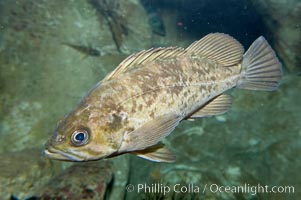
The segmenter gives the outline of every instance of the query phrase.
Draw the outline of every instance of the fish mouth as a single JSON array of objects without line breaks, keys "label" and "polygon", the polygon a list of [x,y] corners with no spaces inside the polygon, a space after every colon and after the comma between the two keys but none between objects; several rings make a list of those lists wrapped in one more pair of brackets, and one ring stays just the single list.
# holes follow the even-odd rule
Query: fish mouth
[{"label": "fish mouth", "polygon": [[66,152],[64,152],[60,150],[49,147],[47,148],[43,151],[43,155],[44,155],[48,158],[57,160],[68,161],[84,161],[84,158],[79,157],[76,155],[71,154]]}]

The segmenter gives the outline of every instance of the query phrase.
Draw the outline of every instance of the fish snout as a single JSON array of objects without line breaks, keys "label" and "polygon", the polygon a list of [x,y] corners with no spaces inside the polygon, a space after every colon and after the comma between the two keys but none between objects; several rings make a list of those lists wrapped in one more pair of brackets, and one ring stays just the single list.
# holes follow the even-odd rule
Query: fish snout
[{"label": "fish snout", "polygon": [[70,161],[84,161],[85,159],[75,154],[73,154],[70,152],[66,152],[56,149],[49,145],[50,146],[47,146],[43,152],[43,155],[48,158],[57,160]]}]

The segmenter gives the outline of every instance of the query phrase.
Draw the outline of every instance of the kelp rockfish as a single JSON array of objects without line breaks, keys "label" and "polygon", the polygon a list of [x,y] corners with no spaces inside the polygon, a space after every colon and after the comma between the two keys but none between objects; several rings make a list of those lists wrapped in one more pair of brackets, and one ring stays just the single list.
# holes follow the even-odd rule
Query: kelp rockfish
[{"label": "kelp rockfish", "polygon": [[223,92],[235,87],[244,89],[270,91],[277,89],[282,75],[281,65],[272,49],[262,36],[255,40],[248,50],[244,54],[244,48],[238,41],[228,35],[220,33],[212,33],[193,43],[187,48],[170,47],[164,48],[157,48],[139,52],[130,56],[120,63],[118,67],[95,86],[74,110],[61,121],[46,145],[44,153],[47,157],[60,160],[81,161],[96,160],[115,156],[126,153],[131,153],[149,160],[160,162],[171,162],[176,159],[173,155],[160,141],[169,135],[182,120],[199,118],[223,114],[231,108],[232,97]]}]

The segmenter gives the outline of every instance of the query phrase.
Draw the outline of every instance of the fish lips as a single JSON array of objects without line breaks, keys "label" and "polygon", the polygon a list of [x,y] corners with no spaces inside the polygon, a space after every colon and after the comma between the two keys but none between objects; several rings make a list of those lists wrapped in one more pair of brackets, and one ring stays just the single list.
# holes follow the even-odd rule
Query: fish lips
[{"label": "fish lips", "polygon": [[68,161],[84,161],[84,158],[81,158],[72,154],[65,152],[59,150],[54,148],[49,147],[47,148],[43,151],[43,155],[47,157],[48,158],[57,160]]}]

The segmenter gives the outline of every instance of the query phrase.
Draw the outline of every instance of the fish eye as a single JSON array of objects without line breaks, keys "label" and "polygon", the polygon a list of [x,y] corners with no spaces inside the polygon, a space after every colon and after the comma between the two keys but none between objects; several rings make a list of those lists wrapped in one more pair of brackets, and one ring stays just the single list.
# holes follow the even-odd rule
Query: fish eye
[{"label": "fish eye", "polygon": [[89,136],[88,131],[84,130],[78,130],[74,131],[71,137],[71,139],[72,143],[76,146],[81,146],[87,143],[89,138]]}]

